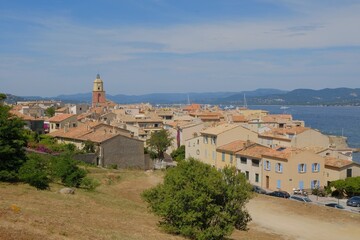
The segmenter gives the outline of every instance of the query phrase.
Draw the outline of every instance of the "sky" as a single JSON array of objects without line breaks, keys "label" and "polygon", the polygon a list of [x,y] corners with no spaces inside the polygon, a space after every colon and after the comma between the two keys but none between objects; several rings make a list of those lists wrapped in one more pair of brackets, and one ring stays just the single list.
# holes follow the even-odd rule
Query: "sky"
[{"label": "sky", "polygon": [[97,73],[101,75],[106,92],[113,95],[120,94],[175,93],[198,92],[237,92],[262,88],[273,88],[287,90],[302,88],[318,89],[343,87],[358,88],[360,81],[360,0],[180,0],[32,0],[0,0],[0,92],[23,96],[41,96],[45,97],[90,92]]}]

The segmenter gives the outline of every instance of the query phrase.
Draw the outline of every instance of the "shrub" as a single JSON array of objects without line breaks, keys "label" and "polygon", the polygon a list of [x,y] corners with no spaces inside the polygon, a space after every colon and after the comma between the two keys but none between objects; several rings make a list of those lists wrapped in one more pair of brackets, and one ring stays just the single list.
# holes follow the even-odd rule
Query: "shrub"
[{"label": "shrub", "polygon": [[55,178],[59,178],[64,185],[70,187],[79,187],[83,178],[86,176],[86,170],[82,169],[77,166],[77,162],[73,159],[71,155],[67,154],[64,154],[58,157],[54,157],[52,165],[53,171],[52,173]]},{"label": "shrub", "polygon": [[38,155],[32,154],[31,154],[28,159],[19,170],[19,176],[20,180],[25,182],[32,186],[36,187],[37,189],[44,190],[49,188],[49,184],[52,180],[48,177],[47,168],[48,170],[48,165],[47,160]]},{"label": "shrub", "polygon": [[178,161],[184,160],[185,158],[185,146],[183,145],[181,145],[178,149],[174,150],[171,154],[171,158],[172,156],[173,160]]},{"label": "shrub", "polygon": [[247,183],[244,174],[236,174],[235,168],[225,168],[222,173],[211,167],[211,166],[192,159],[179,162],[177,167],[167,170],[163,183],[154,188],[145,191],[142,195],[145,201],[149,203],[149,208],[157,215],[161,217],[160,225],[165,231],[175,234],[179,234],[192,239],[222,239],[226,236],[230,235],[234,229],[245,230],[248,222],[252,219],[244,207],[251,195],[251,186]]},{"label": "shrub", "polygon": [[81,182],[81,187],[88,190],[89,191],[94,191],[99,185],[100,187],[100,182],[98,180],[88,177],[84,177]]}]

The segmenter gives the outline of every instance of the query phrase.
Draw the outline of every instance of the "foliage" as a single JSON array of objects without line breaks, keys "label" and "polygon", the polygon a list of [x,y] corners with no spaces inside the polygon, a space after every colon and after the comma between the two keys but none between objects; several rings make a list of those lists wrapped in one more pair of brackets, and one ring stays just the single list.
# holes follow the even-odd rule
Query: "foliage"
[{"label": "foliage", "polygon": [[243,208],[251,195],[251,186],[247,183],[244,174],[236,174],[235,168],[225,168],[223,172],[219,172],[210,166],[193,159],[189,159],[179,163],[177,167],[168,170],[163,183],[154,188],[145,191],[142,195],[145,201],[149,203],[149,208],[157,215],[161,217],[160,226],[166,231],[170,233],[183,235],[192,239],[220,239],[231,234],[234,228],[245,230],[247,225],[251,218],[247,211]]},{"label": "foliage", "polygon": [[94,191],[99,185],[100,187],[100,182],[98,180],[88,177],[84,177],[81,182],[81,187],[88,190],[89,191]]},{"label": "foliage", "polygon": [[157,157],[157,153],[151,150],[147,147],[144,147],[144,154],[149,154],[151,159],[156,159]]},{"label": "foliage", "polygon": [[360,177],[350,177],[348,178],[339,180],[331,182],[330,186],[335,188],[339,195],[339,197],[347,196],[349,197],[357,195],[360,195]]},{"label": "foliage", "polygon": [[38,135],[38,134],[33,132],[31,133],[27,133],[28,143],[28,147],[40,152],[49,153],[59,153],[68,152],[72,153],[79,152],[74,144],[70,143],[60,143],[62,144],[57,143],[55,139],[51,136],[43,134],[42,135]]},{"label": "foliage", "polygon": [[175,150],[170,154],[172,158],[176,161],[180,161],[185,159],[185,147],[186,146],[182,145],[177,149]]},{"label": "foliage", "polygon": [[46,113],[44,114],[48,117],[53,117],[55,114],[55,107],[53,106],[48,108],[47,108],[44,113]]},{"label": "foliage", "polygon": [[312,190],[312,194],[317,196],[324,197],[328,194],[327,193],[325,189],[323,188],[315,188],[313,189]]},{"label": "foliage", "polygon": [[95,144],[89,140],[85,140],[87,141],[83,142],[83,149],[81,149],[87,153],[95,153]]},{"label": "foliage", "polygon": [[6,94],[2,93],[0,93],[0,102],[6,99],[7,98]]},{"label": "foliage", "polygon": [[64,185],[70,187],[78,187],[81,185],[82,179],[86,176],[86,172],[85,170],[78,167],[76,161],[73,159],[71,155],[67,153],[68,154],[63,154],[57,157],[54,157],[52,163],[52,174],[55,178],[59,178]]},{"label": "foliage", "polygon": [[111,169],[118,169],[118,165],[116,164],[110,164],[106,166],[108,167],[106,168]]},{"label": "foliage", "polygon": [[0,181],[13,181],[17,180],[17,175],[18,171],[22,165],[26,160],[26,156],[23,147],[26,147],[27,139],[25,135],[24,122],[19,118],[11,114],[9,106],[0,105]]},{"label": "foliage", "polygon": [[48,176],[48,169],[49,165],[47,159],[43,158],[39,155],[33,154],[31,154],[27,157],[29,158],[23,165],[20,169],[19,172],[19,176],[20,180],[25,182],[32,186],[36,187],[37,189],[44,190],[49,188],[49,184],[51,180]]},{"label": "foliage", "polygon": [[148,144],[150,150],[155,152],[156,153],[156,157],[160,159],[164,159],[164,153],[171,144],[173,140],[174,139],[170,136],[170,132],[164,129],[162,129],[162,130],[151,133],[150,139],[147,140],[147,146]]}]

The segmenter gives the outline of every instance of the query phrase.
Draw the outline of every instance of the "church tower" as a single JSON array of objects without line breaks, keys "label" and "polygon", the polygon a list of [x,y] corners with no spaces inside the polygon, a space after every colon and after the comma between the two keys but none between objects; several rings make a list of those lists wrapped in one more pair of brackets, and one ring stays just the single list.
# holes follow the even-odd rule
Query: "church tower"
[{"label": "church tower", "polygon": [[93,88],[92,99],[92,106],[94,107],[99,106],[105,103],[106,101],[105,93],[103,85],[103,81],[101,79],[99,74],[98,73],[94,82]]}]

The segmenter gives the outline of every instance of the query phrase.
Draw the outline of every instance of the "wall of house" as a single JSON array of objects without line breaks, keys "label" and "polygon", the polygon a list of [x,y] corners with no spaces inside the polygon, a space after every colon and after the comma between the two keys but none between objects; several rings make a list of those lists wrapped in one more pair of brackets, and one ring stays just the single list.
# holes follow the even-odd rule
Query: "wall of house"
[{"label": "wall of house", "polygon": [[[227,166],[231,166],[236,167],[236,158],[235,154],[229,152],[221,151],[218,150],[216,153],[215,165],[214,165],[216,169],[222,169],[226,167]],[[223,157],[224,155],[224,159]]]},{"label": "wall of house", "polygon": [[318,131],[311,129],[303,132],[293,137],[291,144],[294,147],[300,148],[309,147],[319,147],[326,148],[330,146],[329,138]]},{"label": "wall of house", "polygon": [[116,165],[120,168],[134,168],[145,169],[144,148],[144,143],[141,141],[136,139],[130,138],[123,136],[119,135],[115,137],[108,140],[101,144],[102,152],[101,150],[102,158],[102,166]]},{"label": "wall of house", "polygon": [[[241,161],[241,157],[240,155],[236,155],[236,166],[237,170],[245,174],[245,176],[247,171],[249,175],[248,181],[252,184],[255,185],[262,187],[262,163],[261,159],[254,159],[259,161],[259,164],[257,165],[253,163],[253,159],[247,157],[243,157],[246,158],[246,163],[244,163]],[[256,174],[258,174],[258,181],[256,181]]]},{"label": "wall of house", "polygon": [[[268,157],[264,157],[262,163],[263,172],[262,181],[262,185],[266,188],[266,176],[270,177],[269,178],[269,190],[284,190],[292,194],[293,188],[301,188],[301,182],[303,183],[302,185],[303,189],[311,189],[311,181],[315,180],[319,181],[320,186],[327,185],[324,177],[325,173],[324,162],[324,158],[315,154],[311,152],[306,151],[295,155],[289,158],[288,160],[274,159]],[[319,163],[320,168],[318,172],[312,172],[312,163]],[[306,164],[306,172],[300,173],[299,174],[298,167],[299,164]],[[276,166],[277,162],[282,164],[282,172],[276,172]],[[270,170],[265,170],[264,165],[266,165],[266,161],[270,161]]]},{"label": "wall of house", "polygon": [[202,136],[197,136],[199,137],[192,138],[185,141],[185,157],[187,158],[192,157],[198,159],[200,159],[201,153],[202,155],[201,150]]},{"label": "wall of house", "polygon": [[274,148],[278,146],[287,147],[291,147],[291,141],[286,139],[273,138],[267,137],[263,137],[259,136],[259,139],[258,143],[264,146],[271,147],[269,148]]}]

